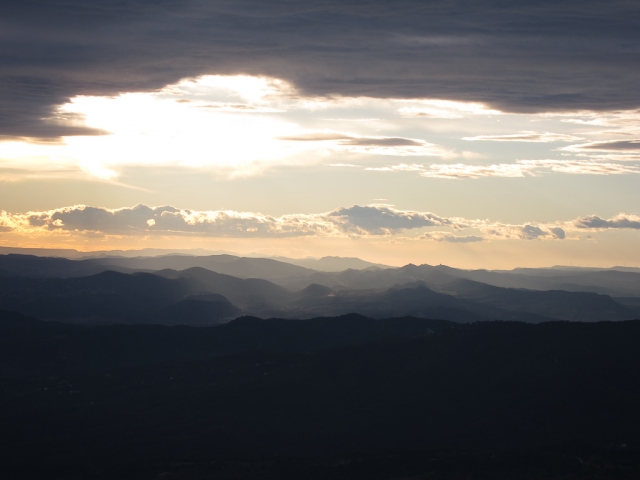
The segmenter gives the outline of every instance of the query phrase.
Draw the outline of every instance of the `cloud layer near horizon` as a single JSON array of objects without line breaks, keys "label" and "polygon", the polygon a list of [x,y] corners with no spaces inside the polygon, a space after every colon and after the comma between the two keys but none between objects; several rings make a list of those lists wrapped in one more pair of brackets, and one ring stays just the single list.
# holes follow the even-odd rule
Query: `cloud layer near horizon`
[{"label": "cloud layer near horizon", "polygon": [[473,220],[456,217],[442,217],[430,212],[400,210],[386,205],[379,205],[342,207],[329,212],[317,214],[294,214],[277,217],[256,213],[228,211],[197,211],[167,206],[152,207],[144,205],[115,209],[80,205],[46,211],[15,214],[0,211],[0,231],[41,235],[56,233],[131,236],[160,235],[189,235],[203,237],[269,238],[311,236],[323,236],[327,237],[400,235],[408,231],[431,227],[448,228],[454,232],[470,229],[478,230],[479,234],[459,235],[441,231],[426,232],[420,238],[442,242],[465,243],[496,239],[545,240],[561,240],[567,238],[567,232],[592,231],[611,229],[623,229],[640,230],[640,217],[636,215],[620,214],[610,219],[603,219],[595,215],[582,217],[568,222],[557,222],[553,224],[528,223],[520,225],[507,224],[485,220]]}]

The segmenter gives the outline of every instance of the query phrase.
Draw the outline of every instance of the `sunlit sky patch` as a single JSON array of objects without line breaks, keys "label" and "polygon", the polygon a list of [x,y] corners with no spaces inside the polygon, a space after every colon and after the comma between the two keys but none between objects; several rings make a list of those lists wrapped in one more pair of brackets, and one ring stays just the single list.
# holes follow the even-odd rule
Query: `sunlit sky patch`
[{"label": "sunlit sky patch", "polygon": [[[205,76],[186,80],[151,93],[126,93],[113,97],[79,96],[59,106],[56,121],[77,123],[105,133],[101,135],[66,136],[58,143],[33,142],[28,139],[0,142],[0,168],[9,169],[19,165],[32,175],[42,168],[72,171],[74,167],[91,177],[107,180],[116,179],[123,166],[169,166],[204,169],[233,176],[258,174],[280,165],[337,164],[357,163],[365,168],[382,170],[389,157],[415,157],[423,166],[421,172],[446,170],[493,171],[492,175],[509,177],[522,176],[522,160],[556,159],[559,167],[549,171],[556,173],[580,173],[576,169],[562,168],[562,162],[594,162],[594,168],[584,169],[585,173],[609,174],[616,171],[610,166],[620,161],[634,162],[623,173],[634,173],[639,159],[628,155],[640,152],[640,142],[628,136],[636,133],[637,123],[628,120],[639,118],[638,112],[581,112],[574,118],[550,114],[524,115],[506,114],[478,103],[422,99],[378,99],[363,97],[306,97],[298,93],[293,85],[276,78],[242,76]],[[603,164],[609,165],[608,169],[597,168]]]}]

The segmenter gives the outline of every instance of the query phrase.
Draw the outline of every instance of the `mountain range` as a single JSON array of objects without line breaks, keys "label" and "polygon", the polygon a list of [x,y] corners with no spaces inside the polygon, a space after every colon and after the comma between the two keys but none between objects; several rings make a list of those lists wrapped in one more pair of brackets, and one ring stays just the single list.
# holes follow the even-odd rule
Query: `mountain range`
[{"label": "mountain range", "polygon": [[[0,443],[3,479],[96,480],[308,479],[377,480],[402,479],[511,479],[636,478],[640,469],[639,360],[640,272],[628,268],[598,269],[554,268],[505,271],[465,270],[439,265],[409,265],[393,268],[347,259],[311,259],[299,265],[277,259],[216,255],[107,256],[75,259],[15,254],[0,255]],[[358,267],[330,272],[342,263]]]},{"label": "mountain range", "polygon": [[462,270],[443,266],[409,265],[399,268],[348,269],[341,272],[322,272],[272,259],[240,257],[230,255],[194,256],[174,255],[155,257],[113,257],[78,260],[10,254],[0,256],[0,307],[40,318],[82,323],[143,323],[209,325],[223,323],[242,315],[305,319],[320,316],[356,313],[375,318],[410,316],[447,320],[463,323],[487,320],[513,320],[535,323],[553,320],[583,321],[626,320],[640,318],[640,273],[612,269],[579,271],[554,269],[515,271]]}]

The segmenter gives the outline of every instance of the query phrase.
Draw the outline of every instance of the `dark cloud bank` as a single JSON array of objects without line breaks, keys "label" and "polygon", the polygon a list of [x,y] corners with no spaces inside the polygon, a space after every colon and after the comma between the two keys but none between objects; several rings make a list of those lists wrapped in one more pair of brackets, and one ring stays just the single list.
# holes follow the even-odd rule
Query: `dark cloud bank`
[{"label": "dark cloud bank", "polygon": [[51,117],[51,107],[79,94],[104,95],[156,89],[188,76],[207,74],[263,74],[290,80],[304,94],[388,97],[425,97],[486,102],[503,110],[524,112],[583,109],[622,109],[640,106],[640,41],[640,8],[637,1],[444,1],[309,1],[277,0],[159,1],[141,0],[105,1],[13,1],[1,1],[0,27],[0,136],[55,137],[64,134],[97,133],[41,119]]}]

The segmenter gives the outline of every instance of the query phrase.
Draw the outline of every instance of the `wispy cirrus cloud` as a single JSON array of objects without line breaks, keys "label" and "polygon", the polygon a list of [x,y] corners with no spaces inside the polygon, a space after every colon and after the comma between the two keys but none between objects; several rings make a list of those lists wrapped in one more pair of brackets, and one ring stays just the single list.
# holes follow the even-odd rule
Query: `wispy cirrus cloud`
[{"label": "wispy cirrus cloud", "polygon": [[540,143],[563,142],[569,142],[583,140],[583,138],[571,135],[547,132],[543,133],[540,133],[532,131],[523,131],[515,134],[495,135],[483,135],[467,137],[463,137],[463,140],[472,141],[484,141],[507,142],[529,142]]},{"label": "wispy cirrus cloud", "polygon": [[[593,111],[563,112],[557,112],[540,115],[546,117],[556,117],[560,118],[562,122],[584,126],[605,127],[612,128],[608,131],[604,130],[605,133],[626,133],[637,132],[640,128],[638,124],[640,117],[640,110],[636,109],[630,109],[626,110]],[[603,131],[597,131],[591,133],[603,133]]]},{"label": "wispy cirrus cloud", "polygon": [[542,159],[540,160],[518,160],[514,163],[508,163],[484,165],[475,165],[459,163],[453,164],[433,164],[429,165],[413,164],[401,164],[382,167],[369,167],[364,170],[387,172],[415,172],[424,177],[446,179],[475,179],[491,177],[512,178],[519,178],[527,176],[537,176],[547,173],[557,173],[591,175],[609,175],[640,174],[640,166],[593,160],[568,160]]},{"label": "wispy cirrus cloud", "polygon": [[463,102],[447,100],[431,99],[413,99],[409,100],[395,100],[397,103],[406,105],[398,109],[401,116],[411,118],[457,119],[461,119],[470,116],[480,115],[481,116],[500,115],[504,112],[490,108],[486,104],[475,102]]},{"label": "wispy cirrus cloud", "polygon": [[420,236],[421,239],[437,241],[437,242],[458,243],[472,243],[481,242],[485,240],[484,236],[472,235],[453,235],[449,233],[445,232],[429,232]]},{"label": "wispy cirrus cloud", "polygon": [[463,179],[461,178],[475,179],[489,177],[501,177],[506,178],[523,177],[534,168],[517,164],[472,165],[459,163],[456,164],[436,164],[430,165],[418,171],[419,175],[425,177],[447,179]]},{"label": "wispy cirrus cloud", "polygon": [[607,152],[622,153],[627,152],[640,153],[640,139],[633,139],[631,140],[618,140],[598,141],[580,144],[572,145],[563,148],[563,150],[574,152]]},{"label": "wispy cirrus cloud", "polygon": [[640,173],[640,166],[632,165],[627,165],[611,162],[592,160],[519,160],[517,163],[525,168],[531,167],[532,171],[542,172],[546,170],[551,172],[571,174],[592,175],[613,175],[636,174]]},{"label": "wispy cirrus cloud", "polygon": [[385,172],[400,171],[419,172],[425,169],[424,165],[416,164],[400,164],[396,165],[381,167],[368,167],[364,169],[370,171],[381,171]]},{"label": "wispy cirrus cloud", "polygon": [[329,148],[341,151],[378,155],[409,156],[452,156],[453,153],[439,146],[420,139],[401,137],[371,136],[361,136],[337,132],[318,131],[278,137],[278,140],[289,142],[311,142],[319,144],[324,148]]}]

